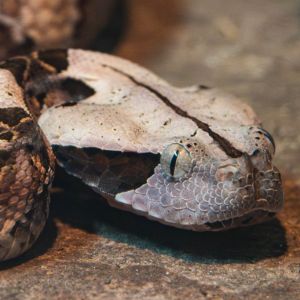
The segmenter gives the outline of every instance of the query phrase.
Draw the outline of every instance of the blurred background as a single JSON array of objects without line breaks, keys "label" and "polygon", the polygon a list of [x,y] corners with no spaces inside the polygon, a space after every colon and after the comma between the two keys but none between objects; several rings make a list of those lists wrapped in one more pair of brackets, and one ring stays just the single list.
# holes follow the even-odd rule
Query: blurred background
[{"label": "blurred background", "polygon": [[[276,163],[284,178],[286,205],[278,220],[266,224],[221,234],[197,234],[168,228],[126,213],[117,211],[99,203],[96,195],[87,196],[89,192],[83,187],[80,193],[68,190],[53,195],[52,212],[48,227],[37,246],[16,264],[9,264],[1,280],[6,288],[0,290],[0,296],[8,296],[11,286],[19,293],[22,288],[28,298],[47,292],[52,297],[58,296],[100,298],[135,299],[179,299],[186,297],[219,299],[230,298],[264,299],[268,294],[272,299],[300,299],[300,166],[299,162],[300,138],[300,0],[147,0],[59,1],[33,0],[29,1],[11,0],[1,0],[0,33],[0,53],[2,57],[38,47],[75,46],[113,53],[142,64],[176,86],[186,86],[200,83],[221,88],[238,96],[251,105],[257,112],[267,130],[271,132],[276,142]],[[37,12],[46,5],[48,10],[56,11],[56,19]],[[34,288],[32,293],[25,289],[29,279]],[[69,4],[81,3],[80,8],[70,9]],[[57,20],[56,29],[51,34],[50,25]],[[19,25],[25,23],[26,33]],[[15,276],[16,270],[24,273]],[[49,43],[45,37],[53,37]],[[10,18],[3,18],[3,12]]]}]

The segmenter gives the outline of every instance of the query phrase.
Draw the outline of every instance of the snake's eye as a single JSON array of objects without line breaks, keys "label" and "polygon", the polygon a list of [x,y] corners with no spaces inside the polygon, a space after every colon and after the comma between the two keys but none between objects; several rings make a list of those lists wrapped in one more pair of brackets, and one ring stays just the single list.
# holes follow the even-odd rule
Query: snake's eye
[{"label": "snake's eye", "polygon": [[273,154],[275,153],[276,147],[275,142],[272,136],[269,132],[262,128],[259,128],[260,132],[263,133],[263,134],[268,140],[271,144],[273,148]]},{"label": "snake's eye", "polygon": [[192,167],[192,158],[190,153],[183,145],[176,143],[174,143],[169,145],[163,150],[160,161],[161,165],[161,166],[165,174],[173,178],[178,179],[191,171]]}]

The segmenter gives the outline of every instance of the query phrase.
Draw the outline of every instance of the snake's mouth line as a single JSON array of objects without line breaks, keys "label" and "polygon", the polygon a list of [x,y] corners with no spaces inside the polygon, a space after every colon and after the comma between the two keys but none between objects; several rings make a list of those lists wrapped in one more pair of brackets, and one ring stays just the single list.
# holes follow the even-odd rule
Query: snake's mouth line
[{"label": "snake's mouth line", "polygon": [[270,220],[274,218],[276,214],[276,212],[267,211],[261,209],[259,210],[252,211],[248,213],[247,213],[242,216],[229,219],[221,221],[218,221],[210,223],[208,222],[203,225],[211,231],[218,231],[225,230],[237,227],[243,227],[247,226],[261,223]]}]

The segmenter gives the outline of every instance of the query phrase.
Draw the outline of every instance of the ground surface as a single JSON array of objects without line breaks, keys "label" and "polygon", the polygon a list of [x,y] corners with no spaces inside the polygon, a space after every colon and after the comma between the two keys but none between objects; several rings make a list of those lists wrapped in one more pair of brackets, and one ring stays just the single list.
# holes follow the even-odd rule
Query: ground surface
[{"label": "ground surface", "polygon": [[200,234],[172,229],[108,207],[98,201],[97,197],[73,181],[67,181],[63,192],[57,189],[53,196],[49,224],[35,247],[22,258],[2,265],[0,275],[0,299],[87,299],[300,299],[300,166],[299,162],[300,140],[299,130],[300,126],[300,1],[294,0],[181,0],[168,0],[160,1],[134,0],[129,2],[128,30],[117,52],[123,56],[144,64],[173,83],[179,85],[189,85],[200,82],[205,84],[217,86],[240,96],[253,105],[260,115],[266,128],[273,134],[277,144],[277,165],[281,169],[285,183],[286,205],[279,217],[272,222],[250,228],[215,234]]}]

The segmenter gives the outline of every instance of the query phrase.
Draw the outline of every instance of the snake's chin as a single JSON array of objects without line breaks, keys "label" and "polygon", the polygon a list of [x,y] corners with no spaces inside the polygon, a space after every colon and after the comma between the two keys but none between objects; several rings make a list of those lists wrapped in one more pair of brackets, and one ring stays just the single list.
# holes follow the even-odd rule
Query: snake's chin
[{"label": "snake's chin", "polygon": [[[240,216],[222,220],[218,220],[213,222],[207,222],[199,224],[182,224],[168,221],[154,217],[145,211],[135,210],[134,213],[138,215],[144,216],[153,221],[156,221],[162,224],[181,229],[186,230],[190,230],[198,232],[211,231],[216,232],[225,231],[236,228],[241,227],[246,227],[259,224],[270,221],[276,217],[277,212],[273,211],[269,211],[261,209],[257,209],[246,213]],[[116,208],[132,212],[132,207],[124,203],[116,202],[114,198],[105,196],[109,204],[110,205]]]},{"label": "snake's chin", "polygon": [[[206,223],[202,225],[204,230],[217,231],[222,231],[235,228],[238,227],[244,227],[262,223],[271,220],[276,216],[276,212],[270,212],[262,210],[256,210],[258,211],[253,211],[246,214],[240,217],[228,219],[229,220],[218,221],[211,223]],[[200,231],[199,229],[195,229],[195,230]]]},{"label": "snake's chin", "polygon": [[261,210],[257,210],[245,214],[239,217],[231,218],[226,220],[211,222],[207,222],[203,224],[184,225],[180,224],[169,223],[163,220],[156,220],[148,216],[147,217],[154,220],[166,225],[179,228],[179,229],[190,230],[198,232],[219,232],[242,227],[247,227],[263,223],[270,221],[276,217],[276,212],[273,212]]}]

